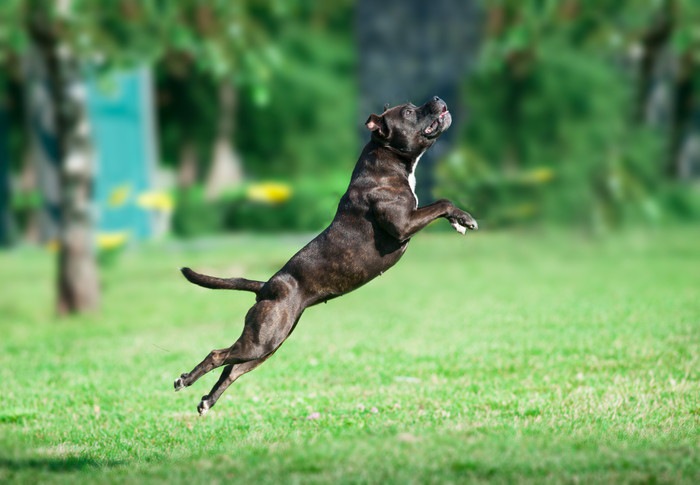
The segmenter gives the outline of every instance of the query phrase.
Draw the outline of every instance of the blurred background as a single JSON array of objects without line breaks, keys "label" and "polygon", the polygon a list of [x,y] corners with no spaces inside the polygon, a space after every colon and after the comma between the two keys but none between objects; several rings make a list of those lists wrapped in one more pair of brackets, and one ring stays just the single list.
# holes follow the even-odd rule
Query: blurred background
[{"label": "blurred background", "polygon": [[449,105],[456,123],[421,163],[418,173],[420,203],[445,196],[476,216],[482,229],[552,225],[603,232],[630,225],[697,224],[700,216],[700,3],[694,0],[587,1],[367,0],[240,0],[236,1],[92,0],[3,0],[0,4],[0,242],[3,247],[40,243],[59,255],[59,312],[69,312],[96,305],[88,290],[100,267],[125,247],[158,238],[188,238],[234,231],[314,232],[329,223],[367,135],[363,123],[371,112],[381,113],[384,103],[423,102],[430,96],[440,95]]}]

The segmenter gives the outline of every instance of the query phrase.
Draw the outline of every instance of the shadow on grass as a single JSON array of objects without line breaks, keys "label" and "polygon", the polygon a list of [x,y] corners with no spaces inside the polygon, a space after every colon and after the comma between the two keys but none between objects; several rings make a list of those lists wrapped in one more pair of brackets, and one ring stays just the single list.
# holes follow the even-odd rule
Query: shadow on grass
[{"label": "shadow on grass", "polygon": [[82,471],[88,469],[101,469],[122,466],[127,463],[123,461],[100,461],[84,457],[42,458],[14,458],[0,457],[0,471],[12,472],[43,471],[55,473],[65,473],[78,471]]}]

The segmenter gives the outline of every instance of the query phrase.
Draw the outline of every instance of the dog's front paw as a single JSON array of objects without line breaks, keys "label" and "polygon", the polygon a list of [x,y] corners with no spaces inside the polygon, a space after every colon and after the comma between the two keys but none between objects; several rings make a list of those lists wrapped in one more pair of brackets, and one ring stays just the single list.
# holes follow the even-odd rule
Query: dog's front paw
[{"label": "dog's front paw", "polygon": [[453,228],[458,232],[463,235],[466,233],[467,228],[456,221],[451,221],[450,223]]},{"label": "dog's front paw", "polygon": [[452,227],[458,232],[463,235],[466,233],[467,229],[472,230],[478,230],[478,225],[475,219],[469,214],[465,212],[460,211],[461,213],[452,217],[449,217],[448,219]]}]

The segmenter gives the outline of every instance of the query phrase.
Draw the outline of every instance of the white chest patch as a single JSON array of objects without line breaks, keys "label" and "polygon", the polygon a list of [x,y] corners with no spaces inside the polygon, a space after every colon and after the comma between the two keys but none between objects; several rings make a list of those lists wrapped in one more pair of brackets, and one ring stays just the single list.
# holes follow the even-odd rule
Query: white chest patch
[{"label": "white chest patch", "polygon": [[416,184],[416,180],[415,171],[418,164],[423,154],[422,152],[416,159],[413,164],[411,171],[408,176],[408,182],[411,189],[413,193],[414,198],[416,202],[416,209],[418,206],[418,198],[415,191]]},{"label": "white chest patch", "polygon": [[409,185],[413,193],[414,198],[416,202],[416,208],[418,205],[418,198],[415,191],[416,181],[415,173],[411,172],[408,177],[408,179]]}]

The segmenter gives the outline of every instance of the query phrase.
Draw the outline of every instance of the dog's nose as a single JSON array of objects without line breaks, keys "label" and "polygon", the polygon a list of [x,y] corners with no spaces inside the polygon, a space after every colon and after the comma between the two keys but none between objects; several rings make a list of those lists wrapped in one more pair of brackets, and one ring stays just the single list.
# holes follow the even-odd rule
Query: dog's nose
[{"label": "dog's nose", "polygon": [[434,96],[433,99],[434,102],[440,102],[442,101],[441,98],[437,97],[439,96]]}]

